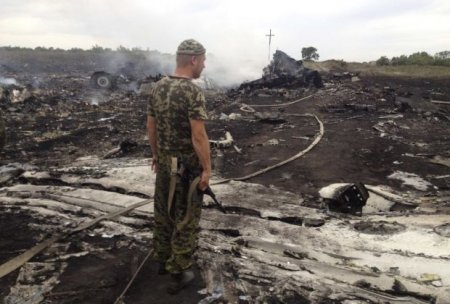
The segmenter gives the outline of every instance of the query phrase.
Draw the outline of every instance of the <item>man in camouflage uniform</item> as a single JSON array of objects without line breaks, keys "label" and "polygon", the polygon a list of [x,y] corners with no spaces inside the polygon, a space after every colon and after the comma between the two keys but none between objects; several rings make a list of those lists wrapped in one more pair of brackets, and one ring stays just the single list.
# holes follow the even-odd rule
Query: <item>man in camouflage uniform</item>
[{"label": "man in camouflage uniform", "polygon": [[[159,263],[159,274],[170,273],[172,277],[172,282],[168,288],[168,293],[175,293],[190,283],[195,278],[191,268],[193,261],[192,256],[195,250],[201,212],[202,198],[201,190],[208,188],[211,172],[210,151],[208,138],[204,123],[207,118],[204,93],[190,80],[198,78],[205,66],[205,48],[198,42],[192,39],[182,41],[177,50],[177,65],[173,76],[165,77],[156,83],[149,97],[147,114],[148,118],[147,124],[149,139],[153,155],[152,168],[156,173],[156,179],[154,199],[154,216],[155,220],[154,235],[154,257]],[[177,158],[177,169],[176,184],[172,199],[169,198],[171,176],[172,158]],[[198,187],[199,191],[194,191],[191,197],[190,209],[187,207],[189,186],[194,176],[200,176]]]}]

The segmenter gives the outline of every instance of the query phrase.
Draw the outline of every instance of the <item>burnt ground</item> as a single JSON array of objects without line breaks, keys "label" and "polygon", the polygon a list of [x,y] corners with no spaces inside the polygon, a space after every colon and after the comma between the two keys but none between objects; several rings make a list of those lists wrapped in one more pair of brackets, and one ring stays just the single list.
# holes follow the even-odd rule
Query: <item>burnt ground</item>
[{"label": "burnt ground", "polygon": [[[426,191],[418,192],[418,198],[448,197],[440,201],[439,209],[448,210],[449,166],[431,162],[437,155],[448,160],[450,156],[450,106],[430,103],[432,99],[450,101],[450,79],[416,79],[388,77],[362,77],[361,81],[353,82],[349,79],[336,79],[328,76],[323,89],[308,88],[290,89],[262,89],[249,92],[207,92],[209,114],[211,119],[207,124],[210,139],[217,140],[229,130],[241,154],[231,147],[223,149],[224,159],[217,158],[217,148],[212,149],[217,174],[225,178],[242,176],[283,160],[306,148],[318,133],[318,125],[314,118],[295,116],[296,114],[313,113],[324,123],[325,135],[314,149],[298,160],[249,180],[251,182],[274,186],[302,195],[307,205],[320,208],[318,189],[335,182],[358,182],[387,185],[399,191],[418,191],[398,180],[387,177],[397,170],[416,174],[432,184]],[[30,95],[17,102],[12,102],[12,90],[16,89],[24,95],[23,86],[3,86],[6,93],[0,101],[0,106],[7,125],[8,144],[0,154],[0,166],[12,163],[25,163],[49,170],[70,164],[78,158],[90,155],[104,156],[121,144],[125,148],[109,157],[150,158],[150,149],[145,137],[145,99],[133,90],[97,91],[89,88],[89,78],[85,75],[75,76],[62,73],[35,75],[14,72],[3,76],[12,78],[25,85],[39,78],[39,86],[29,87]],[[146,253],[142,249],[144,244],[120,245],[122,240],[118,237],[108,241],[83,234],[72,237],[77,238],[76,244],[91,243],[101,249],[102,255],[89,255],[79,258],[66,269],[60,278],[60,284],[45,298],[52,303],[111,303],[118,295]],[[45,218],[13,210],[1,213],[0,246],[0,262],[4,262],[59,228],[55,227],[42,231],[35,226],[52,227]],[[202,288],[202,282],[183,293],[181,297],[168,297],[163,290],[165,278],[154,276],[154,264],[148,263],[125,298],[130,303],[198,303],[202,297],[196,291]],[[270,112],[277,120],[262,121],[252,113],[240,111],[241,104],[256,105],[288,102],[314,93],[312,98],[290,105],[277,108],[255,107],[258,112]],[[17,275],[17,270],[0,280],[0,299],[4,299]],[[221,114],[239,113],[243,116],[237,120],[219,119]],[[20,177],[6,182],[2,186],[30,182]]]},{"label": "burnt ground", "polygon": [[[241,155],[233,149],[224,150],[224,166],[219,170],[224,177],[235,177],[247,174],[287,158],[308,146],[318,131],[318,123],[312,118],[291,116],[297,114],[314,113],[324,122],[325,136],[313,152],[285,167],[277,169],[255,178],[254,182],[277,185],[287,190],[315,195],[320,187],[336,181],[375,183],[381,183],[398,186],[397,182],[385,178],[394,170],[411,171],[421,176],[446,174],[448,167],[429,163],[428,159],[435,155],[448,156],[449,142],[448,128],[449,106],[429,103],[433,94],[439,93],[439,100],[449,99],[450,80],[441,80],[378,78],[370,77],[354,83],[337,81],[328,83],[330,87],[317,91],[313,89],[293,90],[292,95],[296,97],[315,95],[311,98],[286,107],[274,108],[256,108],[257,111],[277,113],[282,122],[259,122],[253,114],[239,111],[241,104],[273,104],[291,101],[297,99],[280,96],[285,90],[261,90],[252,96],[238,94],[232,97],[214,92],[208,93],[208,106],[212,120],[207,123],[210,139],[222,138],[226,130],[230,131],[238,147],[243,149]],[[10,103],[5,99],[1,104],[8,130],[8,145],[2,153],[1,163],[24,162],[40,166],[55,166],[68,164],[77,158],[88,155],[104,155],[122,143],[131,142],[129,150],[116,156],[151,157],[145,134],[145,100],[133,91],[101,92],[87,89],[87,78],[52,76],[45,80],[45,85],[24,102]],[[219,120],[220,113],[239,113],[244,117],[239,120]],[[381,137],[379,132],[372,127],[380,122],[392,121],[386,127],[386,136]],[[278,139],[278,145],[264,145],[269,139]],[[401,118],[382,118],[399,113]],[[416,155],[420,157],[408,157],[403,154]],[[394,161],[401,162],[395,166]]]},{"label": "burnt ground", "polygon": [[[321,92],[305,92],[304,95],[317,94],[312,98],[281,109],[280,115],[287,121],[279,124],[249,123],[243,126],[240,122],[223,123],[230,130],[239,147],[242,142],[243,156],[232,151],[225,157],[231,166],[224,165],[224,174],[229,177],[244,175],[287,158],[308,146],[318,131],[318,123],[312,118],[290,116],[291,114],[314,113],[323,121],[325,129],[325,137],[310,153],[284,167],[279,168],[257,177],[252,181],[264,184],[272,184],[290,191],[313,195],[322,187],[334,182],[354,182],[359,181],[369,184],[387,184],[396,188],[400,187],[398,181],[387,179],[387,176],[396,170],[415,173],[424,177],[428,175],[443,175],[448,173],[448,167],[429,163],[428,159],[435,155],[440,155],[448,157],[449,149],[448,117],[449,109],[447,105],[435,106],[421,96],[428,95],[436,88],[449,88],[450,81],[439,81],[432,83],[425,80],[400,80],[381,78],[368,78],[359,83],[348,83],[333,85],[329,91]],[[387,136],[381,137],[379,132],[373,128],[378,122],[392,120],[391,118],[379,118],[393,114],[402,114],[401,119],[394,119],[394,123],[386,129]],[[247,104],[274,104],[274,100],[285,100],[271,97],[249,98],[243,102]],[[271,138],[279,139],[279,144],[275,146],[263,146]],[[442,190],[448,189],[448,184],[440,184]],[[419,158],[405,156],[405,154],[423,156]],[[238,112],[237,107],[228,110]],[[308,136],[309,140],[297,138]],[[400,95],[408,95],[407,99]],[[266,111],[271,108],[261,108]],[[221,128],[216,123],[215,128]]]}]

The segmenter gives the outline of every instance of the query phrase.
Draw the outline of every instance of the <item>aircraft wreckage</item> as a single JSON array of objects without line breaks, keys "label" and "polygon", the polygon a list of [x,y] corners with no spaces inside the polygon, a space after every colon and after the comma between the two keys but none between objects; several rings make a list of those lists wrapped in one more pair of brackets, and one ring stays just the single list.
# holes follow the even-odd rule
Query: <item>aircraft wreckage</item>
[{"label": "aircraft wreckage", "polygon": [[[408,216],[400,212],[385,212],[394,206],[393,200],[406,198],[381,187],[375,189],[384,196],[372,193],[360,217],[339,215],[303,206],[301,196],[277,188],[236,181],[212,186],[227,212],[223,214],[215,208],[210,200],[206,200],[201,225],[202,229],[196,258],[199,271],[204,279],[206,294],[231,302],[264,303],[275,297],[281,302],[300,303],[320,303],[327,299],[393,303],[427,303],[436,298],[440,304],[449,301],[448,283],[450,279],[449,257],[450,227],[447,214],[440,214],[429,210],[408,212]],[[3,259],[16,256],[35,242],[41,244],[49,242],[43,252],[25,263],[17,262],[19,270],[8,274],[0,267],[3,284],[9,282],[9,291],[4,299],[5,303],[26,303],[32,297],[32,303],[48,302],[61,303],[58,299],[67,292],[68,297],[74,299],[77,291],[69,289],[74,276],[84,276],[85,283],[77,286],[80,300],[84,290],[100,289],[97,298],[113,299],[118,293],[101,291],[110,285],[118,289],[124,287],[134,268],[126,264],[135,263],[151,247],[152,207],[151,197],[153,192],[154,175],[149,174],[148,160],[123,159],[105,160],[86,158],[69,167],[46,173],[32,168],[23,172],[20,176],[29,183],[1,188],[2,225],[11,224],[4,233],[15,235],[17,239],[9,241],[9,251],[2,250]],[[83,271],[84,264],[92,258],[105,267],[117,263],[118,272],[90,275]],[[118,257],[129,249],[135,253],[134,260],[119,262]],[[115,218],[107,216],[137,204],[141,205]],[[21,231],[14,231],[13,216],[23,220]],[[97,219],[104,221],[83,231],[83,226]],[[146,279],[142,277],[136,284],[141,286]],[[24,238],[25,244],[15,243]],[[104,238],[100,243],[91,240]],[[134,303],[130,297],[125,302]]]},{"label": "aircraft wreckage", "polygon": [[[353,77],[337,77],[333,71],[321,74],[305,71],[300,63],[278,51],[261,79],[224,94],[211,91],[207,92],[210,121],[208,125],[216,170],[211,186],[226,213],[220,211],[211,198],[205,198],[195,268],[200,280],[177,296],[166,295],[164,287],[167,279],[156,275],[154,262],[147,259],[152,244],[154,175],[149,168],[151,154],[144,133],[145,99],[132,90],[86,91],[90,77],[68,76],[43,78],[40,88],[4,85],[0,102],[8,135],[6,145],[1,152],[0,183],[0,298],[3,303],[351,303],[450,303],[450,220],[448,182],[448,107],[444,104],[434,104],[422,99],[424,93],[412,85],[375,84],[361,82]],[[11,72],[7,76],[27,84],[27,73]],[[439,98],[444,101],[449,93],[443,89]]]}]

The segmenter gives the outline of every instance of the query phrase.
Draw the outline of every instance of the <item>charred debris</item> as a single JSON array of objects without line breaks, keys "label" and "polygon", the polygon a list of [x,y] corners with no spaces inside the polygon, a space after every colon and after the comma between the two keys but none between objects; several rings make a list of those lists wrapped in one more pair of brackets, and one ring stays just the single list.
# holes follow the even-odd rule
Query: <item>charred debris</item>
[{"label": "charred debris", "polygon": [[296,60],[290,57],[285,53],[279,50],[274,53],[271,63],[263,69],[263,74],[262,78],[252,81],[244,83],[240,86],[238,90],[251,90],[265,88],[289,88],[294,89],[296,88],[313,86],[319,88],[323,87],[323,84],[321,76],[318,71],[304,67],[302,60]]},{"label": "charred debris", "polygon": [[[342,64],[315,71],[278,50],[260,78],[228,91],[206,90],[209,119],[207,125],[212,147],[215,174],[212,187],[226,212],[222,213],[209,198],[205,201],[196,272],[203,279],[185,291],[181,297],[199,303],[450,303],[449,249],[450,245],[450,177],[448,173],[450,154],[449,123],[450,79],[415,79],[364,75],[349,71]],[[7,141],[0,155],[0,261],[2,265],[56,235],[62,238],[0,278],[0,301],[7,303],[114,303],[151,247],[153,218],[152,203],[154,177],[149,170],[150,149],[145,134],[146,90],[159,76],[145,80],[145,73],[114,80],[115,75],[134,74],[135,66],[124,64],[130,69],[119,73],[105,70],[93,78],[91,66],[80,69],[73,61],[66,67],[30,72],[19,65],[1,63],[0,107],[6,127]],[[123,299],[125,303],[179,303],[181,298],[169,298],[162,290],[166,279],[154,276],[154,264],[149,261]],[[109,215],[147,200],[149,201],[115,218]],[[84,230],[79,227],[99,219],[105,219]]]}]

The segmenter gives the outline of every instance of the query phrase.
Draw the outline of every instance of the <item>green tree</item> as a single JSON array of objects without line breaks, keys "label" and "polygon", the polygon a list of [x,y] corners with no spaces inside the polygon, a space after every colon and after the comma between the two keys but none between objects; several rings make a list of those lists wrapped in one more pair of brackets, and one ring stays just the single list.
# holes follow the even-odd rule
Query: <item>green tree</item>
[{"label": "green tree", "polygon": [[443,66],[450,66],[450,51],[443,51],[436,53],[434,56],[434,65]]},{"label": "green tree", "polygon": [[100,46],[96,44],[92,46],[90,50],[90,51],[94,52],[98,52],[99,53],[104,51],[103,47]]},{"label": "green tree", "polygon": [[446,50],[448,51],[443,51],[436,53],[434,57],[437,59],[450,59],[450,51]]},{"label": "green tree", "polygon": [[391,60],[391,64],[394,65],[407,65],[408,63],[408,57],[406,55],[402,55],[398,57],[393,57]]},{"label": "green tree", "polygon": [[385,66],[390,64],[390,59],[385,56],[381,56],[376,62],[377,65],[380,66]]},{"label": "green tree", "polygon": [[116,50],[119,52],[125,52],[123,53],[127,52],[130,52],[130,49],[129,49],[124,46],[120,45]]},{"label": "green tree", "polygon": [[315,47],[309,46],[311,47],[303,47],[301,51],[303,61],[304,60],[318,60],[319,58],[319,53],[318,55],[317,50]]},{"label": "green tree", "polygon": [[74,48],[69,49],[69,52],[83,52],[83,49],[76,47],[72,47]]},{"label": "green tree", "polygon": [[414,65],[429,65],[433,64],[434,60],[434,58],[426,52],[417,52],[408,56],[408,63]]}]

